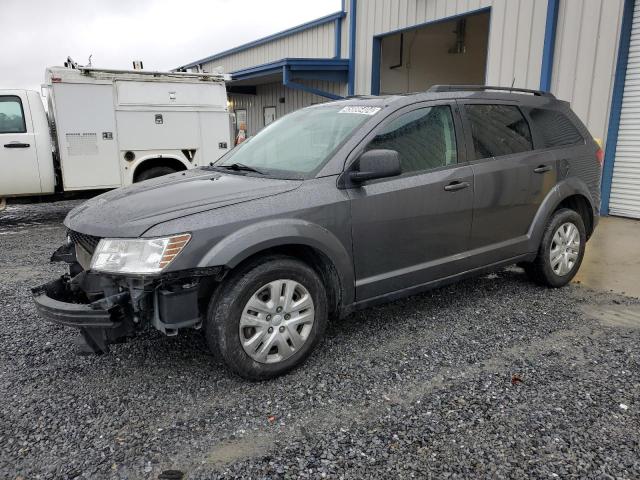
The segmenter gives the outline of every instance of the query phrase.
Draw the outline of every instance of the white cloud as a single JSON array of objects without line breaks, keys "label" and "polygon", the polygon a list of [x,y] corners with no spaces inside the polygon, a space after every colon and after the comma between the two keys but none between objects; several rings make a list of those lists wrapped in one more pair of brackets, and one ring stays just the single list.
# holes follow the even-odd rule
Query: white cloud
[{"label": "white cloud", "polygon": [[0,55],[0,88],[28,88],[37,90],[44,79],[45,67],[62,64],[68,55],[84,65],[91,54],[94,67],[131,68],[131,60],[142,60],[146,70],[166,70],[213,54],[339,10],[341,0],[178,0],[0,0],[0,36],[3,46]]}]

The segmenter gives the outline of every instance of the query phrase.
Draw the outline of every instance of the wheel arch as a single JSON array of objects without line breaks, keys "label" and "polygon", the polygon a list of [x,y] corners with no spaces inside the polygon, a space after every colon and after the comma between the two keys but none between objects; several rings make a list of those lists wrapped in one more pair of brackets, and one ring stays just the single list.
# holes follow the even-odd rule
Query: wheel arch
[{"label": "wheel arch", "polygon": [[276,220],[238,230],[226,237],[209,250],[199,263],[198,267],[224,266],[228,269],[233,270],[262,256],[280,254],[296,258],[310,265],[321,277],[326,285],[332,307],[333,313],[340,314],[354,301],[354,273],[350,254],[337,237],[323,227],[299,220],[282,221]]},{"label": "wheel arch", "polygon": [[589,239],[595,227],[594,222],[594,212],[588,199],[583,195],[579,193],[576,193],[565,198],[558,204],[553,213],[562,208],[567,208],[576,211],[582,218],[585,228],[587,240]]},{"label": "wheel arch", "polygon": [[132,166],[132,183],[135,183],[140,174],[153,167],[164,166],[172,168],[176,171],[183,171],[189,169],[191,165],[183,158],[181,158],[177,155],[162,155],[152,154],[138,159]]},{"label": "wheel arch", "polygon": [[547,195],[543,201],[530,227],[528,235],[530,239],[530,248],[531,252],[537,251],[539,245],[545,228],[552,215],[560,208],[570,208],[578,212],[583,219],[587,233],[587,238],[589,238],[597,224],[597,207],[587,185],[581,180],[575,177],[571,177],[557,184]]}]

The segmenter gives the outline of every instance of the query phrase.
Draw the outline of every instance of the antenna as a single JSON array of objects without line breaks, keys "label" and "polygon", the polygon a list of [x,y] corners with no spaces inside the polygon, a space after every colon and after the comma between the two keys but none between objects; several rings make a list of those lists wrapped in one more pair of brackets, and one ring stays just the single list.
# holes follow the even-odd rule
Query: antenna
[{"label": "antenna", "polygon": [[512,81],[511,88],[514,88],[515,80],[515,76],[514,76]]}]

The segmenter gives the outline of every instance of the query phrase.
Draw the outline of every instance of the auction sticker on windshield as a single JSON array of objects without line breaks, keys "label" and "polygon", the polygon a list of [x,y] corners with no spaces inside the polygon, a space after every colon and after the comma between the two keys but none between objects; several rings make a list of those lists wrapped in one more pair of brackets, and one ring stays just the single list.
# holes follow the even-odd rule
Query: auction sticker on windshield
[{"label": "auction sticker on windshield", "polygon": [[367,115],[373,115],[382,109],[380,107],[360,106],[345,106],[337,113],[351,113]]}]

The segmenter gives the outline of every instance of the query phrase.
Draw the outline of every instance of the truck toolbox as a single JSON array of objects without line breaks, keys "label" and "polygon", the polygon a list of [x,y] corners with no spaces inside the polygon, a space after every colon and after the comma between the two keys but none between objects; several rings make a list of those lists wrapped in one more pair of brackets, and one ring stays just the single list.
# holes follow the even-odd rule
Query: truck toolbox
[{"label": "truck toolbox", "polygon": [[6,148],[0,148],[0,165],[12,175],[0,176],[0,198],[116,188],[163,175],[206,165],[219,159],[232,146],[231,117],[228,109],[225,82],[229,77],[219,73],[162,72],[104,69],[80,66],[69,59],[63,67],[46,68],[43,92],[49,109],[46,113],[39,92],[24,90],[0,90],[0,131]]}]

